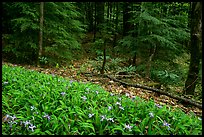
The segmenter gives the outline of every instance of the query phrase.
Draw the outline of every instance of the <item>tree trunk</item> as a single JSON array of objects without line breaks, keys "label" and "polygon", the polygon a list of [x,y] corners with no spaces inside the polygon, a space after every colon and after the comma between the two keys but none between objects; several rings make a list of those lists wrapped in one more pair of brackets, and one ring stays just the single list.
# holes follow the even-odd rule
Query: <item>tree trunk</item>
[{"label": "tree trunk", "polygon": [[[147,63],[146,70],[146,78],[149,78],[150,76],[150,74],[151,62],[156,50],[156,45],[154,45],[153,50],[151,54]],[[151,50],[150,51],[151,53]]]},{"label": "tree trunk", "polygon": [[189,70],[187,79],[185,83],[184,93],[187,94],[193,95],[194,93],[198,78],[199,69],[200,63],[201,54],[200,52],[200,48],[202,44],[202,24],[202,3],[200,2],[194,2],[192,3],[191,20],[191,38],[190,51],[191,55],[190,60]]},{"label": "tree trunk", "polygon": [[116,45],[116,39],[118,27],[118,14],[119,16],[118,4],[119,3],[115,2],[116,6],[116,13],[115,26],[115,30],[113,42],[113,47],[117,46]]},{"label": "tree trunk", "polygon": [[136,66],[136,52],[135,52],[133,57],[132,64],[134,66]]},{"label": "tree trunk", "polygon": [[93,15],[93,4],[95,3],[91,2],[87,2],[87,14],[88,28],[88,32],[92,32],[94,29],[94,25],[93,22],[94,24]]},{"label": "tree trunk", "polygon": [[39,60],[42,55],[42,51],[43,37],[43,25],[44,15],[43,17],[44,9],[44,2],[40,2],[40,24],[39,39],[39,49],[37,65],[39,66],[40,62],[39,64]]},{"label": "tree trunk", "polygon": [[103,53],[104,57],[101,71],[101,74],[104,74],[105,67],[106,61],[106,42],[105,40],[104,45]]},{"label": "tree trunk", "polygon": [[96,1],[95,3],[95,7],[94,18],[95,16],[94,21],[94,28],[93,32],[94,30],[94,35],[93,42],[95,42],[96,36],[96,27],[97,23],[96,18],[96,10],[97,12],[96,7]]},{"label": "tree trunk", "polygon": [[101,26],[104,21],[104,2],[95,2],[95,25],[94,38],[94,42],[96,37],[96,32],[100,31],[100,28],[103,26]]},{"label": "tree trunk", "polygon": [[97,2],[97,19],[96,17],[97,21],[97,25],[102,25],[100,24],[104,23],[104,2]]},{"label": "tree trunk", "polygon": [[129,13],[131,10],[131,6],[129,2],[124,2],[123,5],[123,36],[127,36],[129,31],[130,31],[132,26],[130,22],[129,21],[131,17],[131,14]]}]

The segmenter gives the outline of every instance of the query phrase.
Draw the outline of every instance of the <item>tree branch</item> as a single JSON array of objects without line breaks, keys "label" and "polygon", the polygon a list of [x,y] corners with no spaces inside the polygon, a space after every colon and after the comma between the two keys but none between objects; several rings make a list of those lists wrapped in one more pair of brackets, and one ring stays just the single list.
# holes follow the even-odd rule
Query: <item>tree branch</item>
[{"label": "tree branch", "polygon": [[200,104],[191,100],[187,99],[183,97],[177,96],[179,95],[174,95],[170,93],[157,89],[156,89],[149,87],[138,84],[127,83],[123,81],[119,80],[115,78],[104,74],[104,76],[108,77],[110,79],[120,83],[123,85],[130,86],[138,88],[140,88],[148,90],[162,94],[178,100],[182,100],[183,102],[188,103],[201,109],[202,109],[202,104]]}]

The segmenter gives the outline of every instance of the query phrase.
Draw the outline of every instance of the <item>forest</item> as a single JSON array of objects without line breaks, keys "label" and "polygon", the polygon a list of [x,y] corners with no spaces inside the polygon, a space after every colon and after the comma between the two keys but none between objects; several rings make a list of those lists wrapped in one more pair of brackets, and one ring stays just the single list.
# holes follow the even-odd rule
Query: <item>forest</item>
[{"label": "forest", "polygon": [[202,2],[2,2],[2,135],[8,135],[202,135]]}]

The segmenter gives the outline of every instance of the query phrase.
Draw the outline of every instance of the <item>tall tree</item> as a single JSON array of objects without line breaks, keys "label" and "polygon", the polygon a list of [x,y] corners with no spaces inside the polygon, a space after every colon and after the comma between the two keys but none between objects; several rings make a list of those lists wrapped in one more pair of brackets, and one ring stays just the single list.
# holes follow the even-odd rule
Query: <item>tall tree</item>
[{"label": "tall tree", "polygon": [[92,2],[87,2],[87,11],[86,18],[88,22],[88,32],[89,32],[93,31],[94,27],[94,23],[93,25],[94,21],[94,16],[93,15],[94,3]]},{"label": "tall tree", "polygon": [[37,65],[39,65],[39,61],[42,55],[42,51],[43,39],[43,26],[44,14],[43,16],[44,12],[44,2],[40,2],[40,24],[39,39],[39,49]]},{"label": "tall tree", "polygon": [[131,16],[130,12],[131,10],[131,3],[129,2],[124,2],[123,5],[123,36],[127,36],[129,31],[130,31],[132,26],[130,22]]},{"label": "tall tree", "polygon": [[201,56],[200,49],[202,42],[202,7],[202,3],[200,2],[192,2],[191,17],[191,24],[190,22],[191,28],[191,37],[190,52],[191,56],[190,61],[189,70],[187,79],[185,83],[184,93],[187,94],[194,94],[195,89],[198,78],[199,69]]}]

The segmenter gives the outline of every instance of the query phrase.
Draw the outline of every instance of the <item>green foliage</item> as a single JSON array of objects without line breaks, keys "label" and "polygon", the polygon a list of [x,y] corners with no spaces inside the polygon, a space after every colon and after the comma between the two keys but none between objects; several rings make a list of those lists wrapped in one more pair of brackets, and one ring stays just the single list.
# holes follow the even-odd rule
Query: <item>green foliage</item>
[{"label": "green foliage", "polygon": [[155,3],[150,2],[146,3],[141,3],[141,10],[139,11],[131,11],[135,13],[134,14],[133,18],[130,22],[135,25],[135,28],[129,32],[129,36],[124,37],[120,42],[119,41],[121,47],[119,47],[124,54],[124,52],[132,54],[136,53],[140,53],[139,55],[144,58],[144,59],[149,57],[149,51],[155,44],[156,46],[156,54],[154,58],[157,58],[166,61],[172,61],[172,60],[183,52],[185,46],[183,45],[190,37],[189,29],[187,28],[188,22],[188,16],[186,15],[174,15],[166,14],[166,16],[161,16],[162,12],[160,8],[166,4],[164,3]]},{"label": "green foliage", "polygon": [[[64,2],[60,3],[49,2],[45,2],[44,7],[44,16],[43,39],[43,56],[47,57],[49,63],[55,64],[55,62],[61,63],[61,60],[65,62],[73,58],[76,52],[79,52],[80,46],[80,40],[84,31],[85,26],[81,22],[77,20],[77,17],[81,15],[75,10],[75,6],[71,3]],[[3,7],[9,7],[8,9],[4,9],[7,13],[4,18],[9,18],[7,27],[12,28],[12,32],[3,36],[4,40],[6,44],[5,48],[3,48],[3,52],[6,54],[12,55],[16,61],[23,62],[36,61],[38,56],[39,24],[39,3],[31,3],[17,2],[7,3],[3,3]],[[17,12],[11,16],[8,16],[15,11]]]},{"label": "green foliage", "polygon": [[39,62],[40,60],[40,63],[45,65],[49,62],[48,61],[47,57],[40,57]]},{"label": "green foliage", "polygon": [[121,68],[122,73],[123,72],[126,72],[131,73],[129,72],[134,72],[138,69],[134,66],[130,65],[131,66]]},{"label": "green foliage", "polygon": [[179,109],[172,110],[172,107],[163,106],[156,104],[151,100],[147,102],[138,97],[129,98],[128,96],[113,94],[105,91],[99,86],[89,83],[83,83],[74,81],[70,81],[59,76],[43,74],[35,71],[27,70],[21,67],[11,67],[3,64],[2,87],[2,135],[9,135],[71,135],[116,135],[120,134],[125,135],[139,135],[143,134],[152,135],[167,135],[171,134],[182,135],[182,134],[189,135],[202,135],[202,119],[196,116],[192,113],[188,115]]},{"label": "green foliage", "polygon": [[156,81],[158,81],[162,84],[166,84],[164,85],[171,84],[177,84],[180,80],[179,76],[174,73],[169,72],[166,70],[162,70],[164,71],[153,71],[152,75],[155,75],[151,77],[155,77],[153,78],[158,80]]}]

